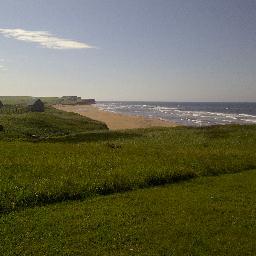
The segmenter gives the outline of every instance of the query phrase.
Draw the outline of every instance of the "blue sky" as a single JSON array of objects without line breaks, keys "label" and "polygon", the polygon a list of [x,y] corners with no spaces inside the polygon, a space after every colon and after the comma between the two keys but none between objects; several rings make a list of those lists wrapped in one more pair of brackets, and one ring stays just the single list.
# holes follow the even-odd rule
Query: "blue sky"
[{"label": "blue sky", "polygon": [[0,11],[0,95],[22,95],[45,96],[79,95],[85,97],[92,97],[98,100],[145,100],[168,101],[256,101],[256,0],[250,0],[104,0],[2,0]]}]

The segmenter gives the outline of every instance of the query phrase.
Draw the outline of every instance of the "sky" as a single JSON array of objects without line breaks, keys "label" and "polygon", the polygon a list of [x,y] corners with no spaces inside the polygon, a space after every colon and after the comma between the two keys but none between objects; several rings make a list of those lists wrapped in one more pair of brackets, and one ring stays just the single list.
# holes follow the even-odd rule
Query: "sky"
[{"label": "sky", "polygon": [[1,0],[0,9],[0,95],[14,95],[51,96],[74,95],[101,100],[185,101],[256,101],[256,0],[100,0]]}]

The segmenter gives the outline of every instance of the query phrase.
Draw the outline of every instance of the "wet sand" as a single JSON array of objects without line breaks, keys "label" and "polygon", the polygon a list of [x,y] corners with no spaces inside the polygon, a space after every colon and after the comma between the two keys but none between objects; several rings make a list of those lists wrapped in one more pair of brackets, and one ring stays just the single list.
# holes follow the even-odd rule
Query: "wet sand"
[{"label": "wet sand", "polygon": [[175,123],[154,118],[147,118],[140,116],[133,116],[99,110],[95,105],[75,105],[77,106],[69,105],[55,105],[54,107],[57,109],[69,112],[73,112],[92,119],[103,122],[107,125],[110,130],[114,130],[133,129],[140,128],[161,127],[173,127],[177,126]]}]

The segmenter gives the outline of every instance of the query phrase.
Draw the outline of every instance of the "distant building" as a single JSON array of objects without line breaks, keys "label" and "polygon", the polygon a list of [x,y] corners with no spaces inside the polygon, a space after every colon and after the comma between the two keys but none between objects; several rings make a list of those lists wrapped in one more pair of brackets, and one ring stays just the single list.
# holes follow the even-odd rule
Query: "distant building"
[{"label": "distant building", "polygon": [[59,103],[66,105],[73,105],[77,104],[77,102],[81,100],[81,97],[73,96],[64,96],[62,97],[61,98],[61,102]]},{"label": "distant building", "polygon": [[44,112],[45,109],[44,104],[40,99],[34,99],[33,101],[28,104],[28,110],[32,112]]},{"label": "distant building", "polygon": [[63,96],[62,98],[61,96],[61,100],[60,103],[64,105],[85,105],[96,104],[95,99],[82,99],[81,97],[75,96]]},{"label": "distant building", "polygon": [[80,98],[82,97],[74,96],[63,96],[61,99],[65,101],[76,102],[82,99]]},{"label": "distant building", "polygon": [[96,103],[95,99],[80,99],[82,100],[77,103],[79,105],[87,105],[96,104]]},{"label": "distant building", "polygon": [[0,100],[0,108],[2,108],[4,106],[2,102]]}]

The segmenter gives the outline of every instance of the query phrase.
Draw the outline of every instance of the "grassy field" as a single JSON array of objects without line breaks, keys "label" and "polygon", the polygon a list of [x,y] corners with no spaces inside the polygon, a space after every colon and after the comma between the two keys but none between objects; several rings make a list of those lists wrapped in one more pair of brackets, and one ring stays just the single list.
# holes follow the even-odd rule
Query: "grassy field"
[{"label": "grassy field", "polygon": [[[34,97],[28,96],[0,96],[0,102],[1,100],[3,104],[12,105],[25,105],[30,102],[33,98]],[[59,103],[60,99],[57,97],[40,97],[41,100],[47,104],[55,104]]]},{"label": "grassy field", "polygon": [[9,104],[7,105],[22,104],[27,104],[31,99],[32,101],[32,97],[28,96],[0,96],[0,100],[4,105]]},{"label": "grassy field", "polygon": [[174,128],[138,130],[127,132],[108,132],[110,131],[79,133],[63,136],[48,137],[44,141],[33,143],[24,141],[0,142],[0,173],[1,177],[0,184],[0,208],[2,212],[14,210],[20,208],[69,200],[82,199],[101,194],[107,194],[175,182],[200,176],[219,175],[225,173],[232,173],[256,168],[256,151],[255,147],[256,135],[256,126],[223,126],[222,127],[196,128],[188,128],[182,127]]},{"label": "grassy field", "polygon": [[255,241],[256,233],[255,207],[256,203],[256,170],[246,172],[215,177],[198,178],[193,181],[108,196],[102,196],[82,202],[68,202],[42,207],[38,207],[2,216],[0,220],[1,229],[0,238],[2,255],[130,255],[214,255],[218,256],[225,255],[255,255],[256,247]]},{"label": "grassy field", "polygon": [[255,234],[255,223],[253,218],[255,201],[255,190],[253,186],[256,179],[255,173],[256,165],[256,126],[218,126],[199,128],[182,127],[145,129],[109,132],[104,124],[77,115],[48,108],[45,113],[0,113],[0,122],[5,129],[0,135],[0,201],[2,240],[0,237],[3,255],[192,255],[233,255],[244,251],[247,256],[253,251],[252,238]]},{"label": "grassy field", "polygon": [[[0,96],[0,100],[3,104],[8,105],[25,105],[29,103],[35,97],[27,96]],[[61,99],[63,98],[57,97],[37,97],[35,98],[40,98],[45,104],[50,105],[63,103],[61,104],[67,104],[74,103],[74,101],[66,100]]]}]

